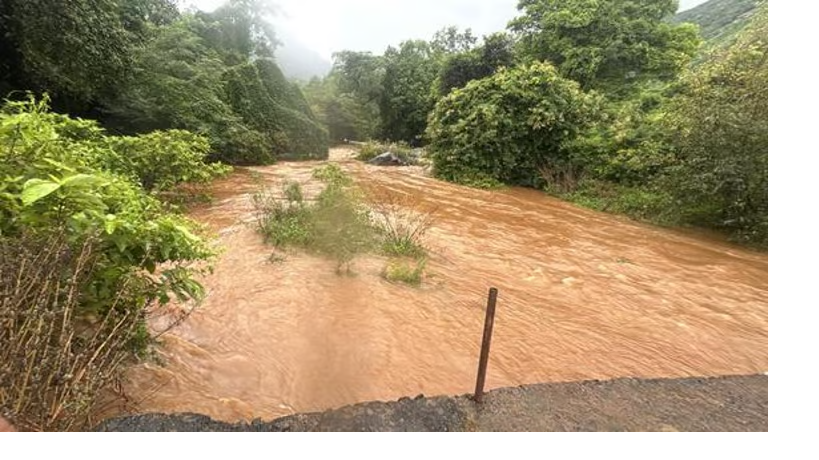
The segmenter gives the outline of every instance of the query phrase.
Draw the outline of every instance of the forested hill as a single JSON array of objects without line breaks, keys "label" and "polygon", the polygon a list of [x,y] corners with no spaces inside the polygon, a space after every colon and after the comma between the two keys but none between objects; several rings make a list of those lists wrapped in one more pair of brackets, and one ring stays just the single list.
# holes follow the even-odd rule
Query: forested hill
[{"label": "forested hill", "polygon": [[673,22],[678,24],[687,22],[699,25],[703,38],[707,40],[717,39],[739,31],[749,20],[760,3],[767,4],[767,0],[711,0],[688,10],[679,13],[674,16]]},{"label": "forested hill", "polygon": [[110,132],[131,135],[166,129],[183,129],[206,137],[210,159],[235,164],[262,164],[285,158],[317,158],[327,156],[327,133],[316,119],[299,87],[287,79],[277,63],[278,41],[270,18],[270,4],[262,0],[227,0],[213,12],[178,9],[176,0],[85,0],[70,2],[59,0],[1,0],[0,11],[0,99],[27,100],[26,93],[48,94],[53,108],[58,112],[94,119]]}]

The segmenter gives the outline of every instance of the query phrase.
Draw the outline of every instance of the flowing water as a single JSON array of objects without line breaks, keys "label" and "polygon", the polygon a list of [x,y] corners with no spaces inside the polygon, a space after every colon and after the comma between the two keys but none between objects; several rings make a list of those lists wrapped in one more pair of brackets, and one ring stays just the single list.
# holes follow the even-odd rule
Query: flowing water
[{"label": "flowing water", "polygon": [[197,412],[228,421],[282,416],[296,412],[316,411],[369,400],[389,400],[404,396],[470,393],[473,389],[488,287],[495,286],[500,292],[486,388],[542,382],[623,377],[674,377],[756,373],[767,370],[768,255],[748,251],[710,237],[634,223],[625,218],[582,209],[529,189],[481,191],[426,178],[418,168],[378,168],[343,158],[346,151],[333,150],[333,158],[376,195],[409,197],[418,209],[434,210],[435,220],[425,239],[431,251],[427,277],[419,288],[389,283],[379,276],[387,260],[373,255],[356,259],[353,276],[336,275],[334,262],[289,250],[282,261],[270,260],[275,248],[265,245],[249,223],[253,214],[249,196],[261,181],[271,184],[284,179],[308,182],[314,163],[288,163],[239,171],[216,185],[216,202],[191,213],[217,233],[224,249],[213,274],[203,280],[208,292],[205,302],[179,327],[162,336],[164,365],[146,364],[134,369],[125,390],[143,412]]}]

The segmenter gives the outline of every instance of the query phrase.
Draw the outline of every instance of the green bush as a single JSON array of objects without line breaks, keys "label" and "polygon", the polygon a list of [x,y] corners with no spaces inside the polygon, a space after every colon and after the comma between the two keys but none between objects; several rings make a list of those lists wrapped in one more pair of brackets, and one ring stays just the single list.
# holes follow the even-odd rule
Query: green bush
[{"label": "green bush", "polygon": [[671,225],[679,222],[675,214],[670,195],[665,192],[654,187],[644,186],[625,186],[602,180],[587,179],[580,182],[575,190],[568,193],[554,193],[559,196],[582,206],[602,211],[623,214],[635,219],[666,225]]},{"label": "green bush", "polygon": [[387,197],[379,202],[365,205],[363,194],[354,187],[352,179],[334,163],[313,170],[313,178],[323,182],[326,186],[311,203],[306,201],[300,183],[285,183],[279,194],[263,188],[253,196],[258,229],[269,243],[281,247],[293,246],[336,259],[339,272],[345,265],[349,271],[351,261],[361,253],[377,251],[393,256],[410,257],[420,261],[426,257],[427,251],[423,244],[423,237],[432,222],[432,213],[416,212],[407,203]]},{"label": "green bush", "polygon": [[455,89],[437,103],[431,115],[427,134],[435,174],[442,179],[462,183],[490,183],[494,181],[510,184],[534,186],[541,184],[539,169],[545,166],[570,160],[570,153],[565,147],[566,143],[576,138],[597,116],[599,109],[596,97],[582,92],[577,83],[560,77],[552,66],[546,63],[536,63],[529,66],[502,70],[488,78],[470,82],[465,88]]},{"label": "green bush", "polygon": [[136,180],[147,191],[167,191],[182,183],[198,184],[211,182],[215,178],[229,172],[231,168],[217,163],[205,163],[210,151],[210,146],[206,138],[181,130],[168,130],[137,136],[118,136],[106,137],[111,150],[100,157],[100,166],[105,169]]},{"label": "green bush", "polygon": [[266,241],[278,247],[287,245],[309,247],[313,239],[311,224],[312,217],[310,208],[304,203],[304,199],[300,184],[296,183],[288,183],[283,188],[284,200],[264,188],[253,195],[253,201],[257,216],[257,225],[259,230],[264,236]]},{"label": "green bush", "polygon": [[[80,245],[89,238],[97,239],[94,272],[85,285],[79,304],[89,312],[104,312],[121,292],[124,283],[128,284],[131,298],[118,303],[138,307],[152,301],[167,302],[174,296],[184,300],[201,294],[202,288],[192,277],[199,271],[194,268],[194,262],[210,259],[214,254],[205,240],[196,235],[197,225],[182,216],[168,212],[163,204],[138,185],[139,167],[112,160],[116,153],[111,147],[117,140],[98,129],[93,122],[72,119],[48,112],[47,100],[37,102],[32,99],[26,102],[8,103],[0,113],[0,236],[15,238],[24,234],[45,237],[56,233],[63,234],[70,245]],[[154,184],[169,184],[186,175],[185,171],[172,170],[169,177],[158,175]],[[185,146],[182,133],[176,133],[173,157],[177,152],[197,150],[197,145]],[[208,167],[192,160],[188,177],[199,177]],[[158,134],[150,138],[152,142],[162,137]],[[156,151],[157,158],[162,158],[162,151]],[[141,143],[134,139],[125,142]]]}]

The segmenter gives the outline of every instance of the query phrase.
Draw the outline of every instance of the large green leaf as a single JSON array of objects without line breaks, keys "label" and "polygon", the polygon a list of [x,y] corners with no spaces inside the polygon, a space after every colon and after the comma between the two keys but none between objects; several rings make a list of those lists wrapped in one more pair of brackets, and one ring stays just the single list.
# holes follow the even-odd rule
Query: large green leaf
[{"label": "large green leaf", "polygon": [[47,196],[60,188],[60,184],[50,181],[39,179],[31,179],[25,183],[21,196],[22,201],[24,205],[28,206]]},{"label": "large green leaf", "polygon": [[77,174],[67,178],[62,181],[62,186],[86,186],[97,185],[102,183],[106,180],[100,177],[88,174]]}]

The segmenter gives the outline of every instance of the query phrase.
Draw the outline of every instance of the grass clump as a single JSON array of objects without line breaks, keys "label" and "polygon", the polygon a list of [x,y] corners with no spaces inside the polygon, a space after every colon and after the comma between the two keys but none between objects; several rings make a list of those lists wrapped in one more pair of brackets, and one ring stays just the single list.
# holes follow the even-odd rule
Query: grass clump
[{"label": "grass clump", "polygon": [[413,286],[417,286],[421,284],[426,266],[426,258],[416,260],[410,259],[395,259],[390,261],[384,269],[381,276],[386,280],[392,282],[397,282],[407,284]]},{"label": "grass clump", "polygon": [[349,272],[351,262],[357,254],[367,251],[373,244],[376,232],[370,221],[369,211],[363,204],[357,192],[352,186],[352,179],[336,165],[331,164],[314,170],[313,177],[325,183],[325,187],[313,201],[308,203],[299,183],[292,182],[284,184],[280,198],[264,189],[254,195],[253,200],[257,215],[258,230],[264,235],[267,242],[280,247],[292,246],[304,248],[316,253],[333,258],[338,262],[337,270],[341,271],[344,267]]},{"label": "grass clump", "polygon": [[407,257],[418,259],[426,257],[427,250],[423,243],[425,235],[433,222],[435,212],[424,208],[419,198],[396,192],[384,190],[370,193],[374,218],[381,235],[381,250],[385,255],[399,257]]},{"label": "grass clump", "polygon": [[357,255],[369,252],[378,252],[392,257],[413,259],[417,266],[403,269],[398,261],[391,261],[385,272],[385,278],[393,280],[406,280],[407,284],[416,284],[420,282],[427,251],[422,240],[432,221],[432,212],[422,212],[412,198],[391,192],[364,193],[354,186],[352,179],[338,165],[330,164],[313,170],[313,178],[326,184],[324,188],[313,200],[306,199],[301,184],[293,182],[283,184],[279,194],[263,188],[253,196],[257,226],[267,242],[278,247],[297,247],[337,260],[337,271],[350,273],[350,264]]}]

